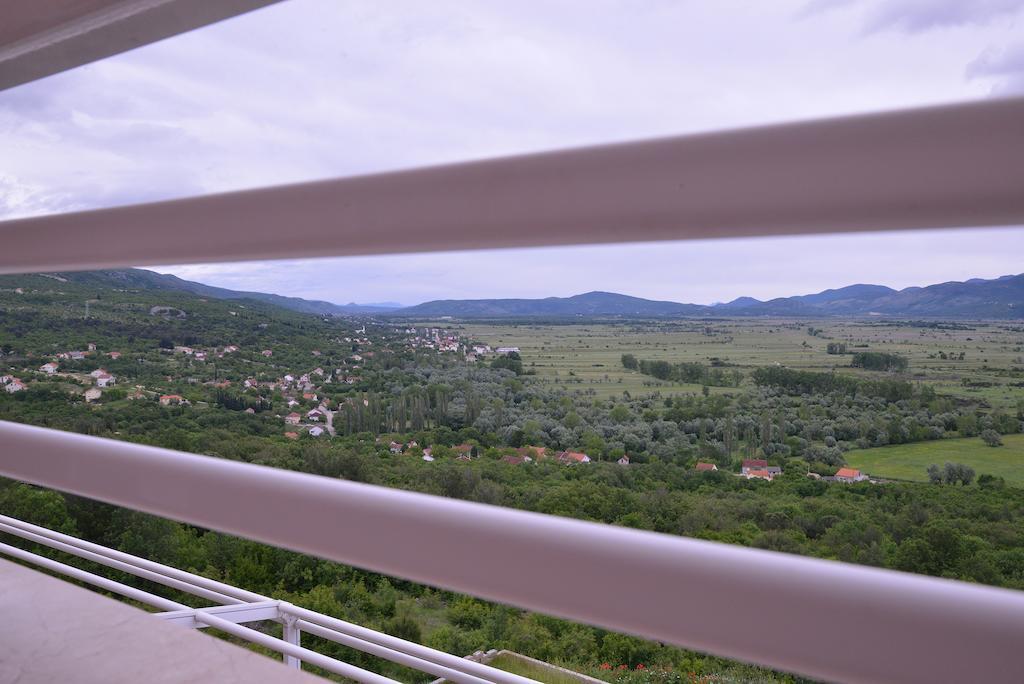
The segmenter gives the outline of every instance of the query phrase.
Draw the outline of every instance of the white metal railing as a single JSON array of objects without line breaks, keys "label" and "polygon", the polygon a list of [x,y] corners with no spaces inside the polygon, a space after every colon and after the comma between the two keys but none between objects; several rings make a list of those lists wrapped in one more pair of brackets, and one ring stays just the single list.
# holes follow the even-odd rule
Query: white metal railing
[{"label": "white metal railing", "polygon": [[[533,680],[408,641],[191,573],[109,548],[0,514],[0,532],[113,568],[203,599],[214,600],[215,606],[194,608],[1,542],[0,553],[159,609],[158,617],[172,623],[194,628],[216,627],[235,636],[283,654],[285,662],[296,668],[306,662],[365,684],[393,684],[393,680],[301,647],[301,634],[305,632],[363,652],[461,684],[535,684]],[[276,638],[242,625],[272,620],[282,624],[282,639]]]},{"label": "white metal railing", "polygon": [[[689,648],[834,681],[1019,681],[1024,679],[1024,664],[1015,649],[1024,639],[1024,593],[585,522],[448,499],[0,421],[0,475],[10,477],[379,572]],[[201,588],[231,597],[225,586],[203,581]],[[247,593],[236,600],[261,601],[267,598]],[[158,565],[145,563],[139,569],[160,573]],[[128,561],[114,554],[107,563]],[[372,642],[364,632],[350,636]],[[322,628],[339,629],[333,621]]]}]

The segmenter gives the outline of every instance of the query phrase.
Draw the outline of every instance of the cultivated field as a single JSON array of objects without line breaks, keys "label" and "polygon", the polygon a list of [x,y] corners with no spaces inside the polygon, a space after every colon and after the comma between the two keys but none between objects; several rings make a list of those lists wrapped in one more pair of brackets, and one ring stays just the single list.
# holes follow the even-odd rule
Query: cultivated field
[{"label": "cultivated field", "polygon": [[931,464],[943,465],[947,461],[971,466],[978,474],[988,474],[1000,476],[1015,484],[1024,484],[1024,434],[1003,435],[1004,447],[990,447],[984,444],[980,438],[951,439],[898,445],[846,452],[845,457],[849,465],[875,476],[927,482],[926,468]]},{"label": "cultivated field", "polygon": [[[524,367],[545,381],[603,396],[659,391],[664,394],[699,392],[700,386],[668,383],[621,368],[620,355],[630,352],[639,358],[709,363],[715,358],[746,371],[758,366],[780,364],[789,367],[822,371],[849,366],[851,355],[829,355],[826,350],[829,342],[845,342],[849,353],[868,350],[899,353],[911,361],[906,378],[931,384],[941,393],[986,401],[994,407],[1014,408],[1024,397],[1024,326],[1018,323],[898,323],[883,321],[730,320],[556,325],[520,323],[430,323],[460,330],[465,336],[494,346],[516,346],[521,349]],[[879,377],[877,373],[847,368],[847,372]],[[710,388],[712,392],[735,391],[728,388]]]}]

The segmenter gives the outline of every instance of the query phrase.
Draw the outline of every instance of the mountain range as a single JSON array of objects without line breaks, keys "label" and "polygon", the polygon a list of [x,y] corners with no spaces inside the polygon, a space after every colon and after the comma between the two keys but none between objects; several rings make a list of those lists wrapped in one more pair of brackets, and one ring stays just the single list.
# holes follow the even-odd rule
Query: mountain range
[{"label": "mountain range", "polygon": [[408,307],[386,304],[340,304],[258,292],[237,291],[186,280],[141,269],[48,274],[82,284],[118,288],[183,291],[210,298],[232,300],[251,299],[304,313],[323,315],[368,315],[413,318],[450,317],[459,318],[564,317],[706,317],[710,316],[761,317],[867,317],[997,319],[1024,319],[1024,274],[937,284],[898,290],[879,285],[857,284],[810,294],[761,301],[752,297],[741,297],[725,303],[702,305],[645,299],[616,293],[595,291],[564,298],[435,300]]},{"label": "mountain range", "polygon": [[710,306],[643,299],[609,292],[591,292],[566,298],[516,299],[438,300],[392,311],[394,315],[411,317],[444,316],[471,318],[532,316],[599,316],[681,317],[704,316],[820,317],[835,316],[861,317],[870,316],[938,318],[1010,319],[1024,318],[1024,274],[999,277],[991,280],[978,279],[897,290],[880,285],[858,284],[811,294],[762,301],[751,297],[741,297],[729,302]]}]

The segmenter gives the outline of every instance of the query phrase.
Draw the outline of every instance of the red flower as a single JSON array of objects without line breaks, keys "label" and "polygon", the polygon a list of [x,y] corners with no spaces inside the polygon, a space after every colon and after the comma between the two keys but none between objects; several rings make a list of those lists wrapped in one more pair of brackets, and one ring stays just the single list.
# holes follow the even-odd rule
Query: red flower
[{"label": "red flower", "polygon": [[608,663],[603,663],[600,665],[600,669],[605,670],[610,670],[612,666]]},{"label": "red flower", "polygon": [[629,667],[627,665],[623,664],[617,667],[620,670],[625,670]]},{"label": "red flower", "polygon": [[645,668],[643,664],[639,664],[636,666],[636,670],[641,670],[645,669]]}]

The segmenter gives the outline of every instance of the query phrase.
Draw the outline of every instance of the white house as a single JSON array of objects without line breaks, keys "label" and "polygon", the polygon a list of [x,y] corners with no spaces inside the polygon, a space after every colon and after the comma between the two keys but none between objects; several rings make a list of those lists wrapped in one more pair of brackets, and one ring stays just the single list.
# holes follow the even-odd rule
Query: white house
[{"label": "white house", "polygon": [[309,429],[309,434],[314,437],[319,437],[324,433],[324,429],[318,426],[315,426]]},{"label": "white house", "polygon": [[56,372],[58,368],[58,364],[54,362],[50,362],[45,364],[39,368],[40,371],[48,374],[52,374]]},{"label": "white house", "polygon": [[5,385],[5,390],[9,393],[14,393],[26,389],[26,385],[18,379],[14,378]]},{"label": "white house", "polygon": [[112,375],[108,373],[103,373],[103,374],[96,376],[96,385],[99,387],[107,387],[115,384],[116,378]]},{"label": "white house", "polygon": [[514,347],[500,347],[496,349],[496,353],[500,354],[504,354],[519,353],[520,351],[519,347],[512,346]]},{"label": "white house", "polygon": [[100,398],[102,394],[101,390],[96,388],[90,388],[84,392],[84,397],[86,402],[92,402]]}]

